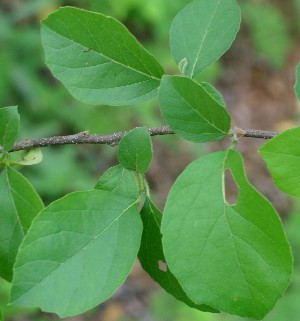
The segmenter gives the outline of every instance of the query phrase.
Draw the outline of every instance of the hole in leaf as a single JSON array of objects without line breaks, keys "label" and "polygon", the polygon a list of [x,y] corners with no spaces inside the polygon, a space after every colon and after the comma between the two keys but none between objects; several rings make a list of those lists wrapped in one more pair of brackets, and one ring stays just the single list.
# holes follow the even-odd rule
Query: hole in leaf
[{"label": "hole in leaf", "polygon": [[224,181],[225,187],[225,196],[226,202],[230,205],[235,205],[237,202],[239,195],[239,189],[234,178],[230,169],[226,169],[225,172],[224,177],[225,183]]},{"label": "hole in leaf", "polygon": [[160,260],[158,262],[158,266],[161,271],[166,272],[167,272],[168,268],[166,263]]}]

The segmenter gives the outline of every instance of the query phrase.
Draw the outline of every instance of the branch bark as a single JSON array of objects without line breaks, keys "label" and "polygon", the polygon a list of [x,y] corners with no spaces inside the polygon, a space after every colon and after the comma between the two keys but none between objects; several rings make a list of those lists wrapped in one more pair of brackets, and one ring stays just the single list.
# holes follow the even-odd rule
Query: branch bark
[{"label": "branch bark", "polygon": [[[44,147],[61,145],[74,144],[104,144],[108,145],[113,146],[117,145],[120,139],[128,132],[124,131],[122,132],[117,132],[112,134],[102,135],[89,134],[88,132],[82,132],[77,134],[64,136],[55,136],[46,138],[34,139],[26,139],[22,141],[16,143],[14,147],[9,151],[12,152],[26,150],[39,147]],[[249,129],[243,129],[235,127],[231,131],[238,137],[248,137],[255,138],[270,139],[274,137],[278,134],[277,132]],[[151,136],[167,135],[174,134],[174,133],[170,127],[165,125],[166,126],[159,127],[147,128]]]}]

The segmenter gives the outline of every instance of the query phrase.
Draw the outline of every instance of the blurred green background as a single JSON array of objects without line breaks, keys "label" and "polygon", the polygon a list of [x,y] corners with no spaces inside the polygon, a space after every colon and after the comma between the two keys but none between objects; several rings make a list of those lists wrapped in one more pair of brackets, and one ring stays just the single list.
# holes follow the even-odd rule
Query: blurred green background
[{"label": "blurred green background", "polygon": [[[189,0],[104,0],[100,1],[84,0],[65,1],[29,0],[0,0],[0,106],[18,105],[21,116],[21,128],[20,139],[45,137],[55,135],[71,134],[87,130],[98,134],[130,129],[135,126],[157,126],[165,123],[160,116],[157,100],[152,100],[142,105],[125,107],[89,106],[75,100],[58,81],[53,78],[45,65],[40,40],[39,21],[60,6],[71,5],[107,14],[121,20],[146,48],[156,56],[168,74],[178,73],[177,67],[173,61],[168,47],[168,32],[174,16]],[[300,0],[271,1],[263,0],[240,0],[243,16],[242,28],[235,45],[223,58],[201,74],[199,80],[209,81],[216,85],[224,95],[238,124],[244,123],[251,127],[264,129],[256,116],[258,112],[265,125],[264,112],[266,112],[275,129],[282,130],[297,123],[297,104],[292,90],[295,64],[300,58]],[[93,188],[100,174],[117,162],[115,149],[107,146],[82,146],[47,147],[43,151],[44,159],[41,164],[28,168],[21,169],[41,195],[46,204],[71,191]],[[111,300],[94,310],[70,320],[132,321],[136,320],[179,321],[235,321],[241,319],[224,315],[205,314],[189,308],[174,300],[151,282],[137,264],[130,278]],[[222,149],[223,145],[214,144],[204,145],[186,143],[174,137],[154,138],[154,161],[148,176],[155,200],[162,207],[171,184],[177,176],[191,160],[211,150]],[[266,320],[271,321],[298,321],[300,317],[300,229],[299,202],[294,200],[293,204],[283,196],[274,196],[281,201],[276,204],[284,219],[288,236],[292,244],[295,257],[295,269],[293,281],[287,293]],[[34,320],[38,321],[59,320],[56,316],[42,313],[35,309],[22,310],[7,306],[9,285],[0,279],[0,306],[7,321]],[[251,146],[249,142],[241,142],[240,150],[245,152],[246,163],[250,178],[260,189],[268,194],[270,181],[260,174],[259,165],[251,157],[251,148],[257,149],[257,145]],[[277,108],[262,110],[262,106],[279,106]],[[279,90],[286,94],[276,96],[273,92]]]}]

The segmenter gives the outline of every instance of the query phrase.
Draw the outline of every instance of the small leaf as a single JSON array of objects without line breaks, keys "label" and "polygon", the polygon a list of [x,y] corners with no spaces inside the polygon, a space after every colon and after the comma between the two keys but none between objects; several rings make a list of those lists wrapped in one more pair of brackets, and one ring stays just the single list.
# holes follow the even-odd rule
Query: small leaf
[{"label": "small leaf", "polygon": [[[169,267],[190,299],[198,304],[206,304],[222,311],[241,316],[262,319],[272,308],[285,291],[291,279],[292,265],[291,251],[277,213],[270,203],[250,185],[245,175],[242,158],[239,153],[233,150],[229,150],[204,156],[190,164],[178,178],[172,188],[168,197],[162,221],[163,249]],[[239,189],[238,199],[236,205],[229,205],[225,198],[224,173],[226,169],[230,169]]]},{"label": "small leaf", "polygon": [[20,248],[14,270],[14,276],[12,284],[11,301],[13,305],[22,306],[36,306],[45,311],[56,313],[62,317],[70,316],[82,313],[108,299],[125,280],[132,268],[138,252],[142,230],[142,223],[137,208],[137,200],[133,200],[111,192],[92,190],[92,191],[72,193],[49,205],[34,221]]},{"label": "small leaf", "polygon": [[285,193],[295,196],[300,196],[300,148],[299,144],[300,134],[300,127],[296,127],[287,130],[273,138],[261,147],[259,151],[272,175],[273,180],[278,187]]},{"label": "small leaf", "polygon": [[212,93],[212,86],[208,89],[207,85],[201,85],[186,77],[178,76],[164,76],[159,91],[159,101],[162,114],[169,125],[177,135],[184,139],[196,142],[208,142],[217,140],[226,137],[230,129],[230,125],[231,121],[230,116],[222,104],[218,103],[220,99],[216,100]]},{"label": "small leaf", "polygon": [[296,76],[295,91],[297,97],[300,102],[300,62],[297,66],[296,71]]},{"label": "small leaf", "polygon": [[63,7],[49,16],[42,24],[42,42],[46,56],[46,62],[54,76],[62,82],[74,97],[86,103],[98,105],[102,104],[113,105],[121,105],[134,104],[148,100],[156,95],[163,69],[152,55],[146,51],[121,23],[114,19],[101,14],[70,7]]},{"label": "small leaf", "polygon": [[29,166],[33,165],[38,164],[42,161],[43,157],[43,155],[41,149],[42,148],[35,148],[28,150],[24,151],[22,155],[22,159],[18,161],[11,161],[9,162],[11,166],[21,165],[24,166]]},{"label": "small leaf", "polygon": [[138,184],[137,175],[135,172],[125,169],[122,165],[118,165],[108,169],[100,178],[98,182],[95,187],[95,189],[103,190],[108,191],[112,191],[116,194],[134,199],[137,199],[139,195],[139,188]]},{"label": "small leaf", "polygon": [[184,58],[179,62],[178,67],[181,73],[181,74],[185,74],[186,66],[187,68],[187,63],[188,63],[186,58]]},{"label": "small leaf", "polygon": [[16,140],[18,136],[19,130],[19,126],[20,118],[18,112],[18,110],[16,106],[11,106],[13,107],[8,107],[0,108],[0,146],[2,146],[4,150],[8,151],[13,147]]},{"label": "small leaf", "polygon": [[32,221],[35,217],[43,208],[43,204],[40,198],[32,186],[20,173],[9,167],[7,167],[0,175],[0,276],[10,282],[12,278],[12,270],[20,243],[21,243],[30,226]]},{"label": "small leaf", "polygon": [[152,144],[151,140],[150,135],[146,128],[140,127],[142,128],[136,128],[128,132],[121,140],[119,144],[118,151],[118,158],[121,165],[129,170],[144,173],[148,170],[152,160]]},{"label": "small leaf", "polygon": [[160,229],[162,216],[161,212],[157,209],[150,199],[146,199],[145,203],[141,211],[141,215],[144,227],[142,236],[141,245],[138,257],[143,268],[151,277],[154,280],[171,295],[191,307],[202,311],[217,312],[218,311],[206,305],[196,305],[189,299],[174,276],[169,270],[164,271],[159,267],[160,263],[165,263],[165,258],[163,252]]},{"label": "small leaf", "polygon": [[187,61],[185,71],[185,75],[195,78],[207,67],[219,59],[230,47],[235,38],[240,26],[241,16],[239,7],[236,0],[209,0],[194,0],[186,6],[183,10],[178,13],[173,22],[170,32],[170,44],[173,57],[178,65],[184,58]]}]

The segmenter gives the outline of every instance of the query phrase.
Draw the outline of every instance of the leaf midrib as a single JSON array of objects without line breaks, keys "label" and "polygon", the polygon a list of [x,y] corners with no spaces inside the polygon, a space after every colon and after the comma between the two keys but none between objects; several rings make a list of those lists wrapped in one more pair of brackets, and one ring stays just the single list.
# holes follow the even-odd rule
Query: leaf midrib
[{"label": "leaf midrib", "polygon": [[[115,60],[102,53],[98,50],[92,48],[89,50],[91,50],[103,57],[111,62],[112,62],[123,67],[123,68],[127,68],[131,70],[136,73],[138,73],[154,80],[160,81],[160,78],[147,74],[130,66],[123,64],[122,63]],[[60,37],[67,40],[67,41],[71,41],[76,44],[82,46],[83,48],[87,48],[77,41],[74,40],[66,37],[60,34],[54,30],[48,27],[47,25],[43,24],[43,26],[51,32],[54,33]],[[61,50],[61,48],[52,48],[54,47],[47,45],[52,49],[54,49]],[[68,67],[67,67],[68,69],[70,68]],[[44,45],[45,47],[45,42]],[[55,65],[57,64],[52,64]],[[97,66],[100,64],[96,65]]]}]

